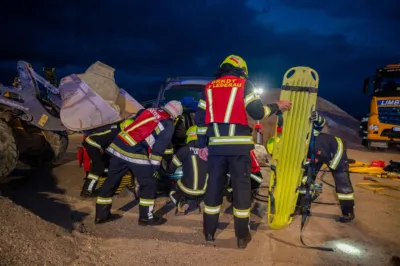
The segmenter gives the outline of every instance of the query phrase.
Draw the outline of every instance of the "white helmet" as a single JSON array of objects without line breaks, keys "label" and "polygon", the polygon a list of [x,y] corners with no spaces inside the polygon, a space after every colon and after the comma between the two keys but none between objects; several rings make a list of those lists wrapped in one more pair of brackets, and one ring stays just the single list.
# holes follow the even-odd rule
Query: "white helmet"
[{"label": "white helmet", "polygon": [[173,101],[169,101],[164,107],[165,110],[174,118],[178,117],[178,116],[182,115],[183,111],[183,109],[182,105],[179,101],[171,100]]}]

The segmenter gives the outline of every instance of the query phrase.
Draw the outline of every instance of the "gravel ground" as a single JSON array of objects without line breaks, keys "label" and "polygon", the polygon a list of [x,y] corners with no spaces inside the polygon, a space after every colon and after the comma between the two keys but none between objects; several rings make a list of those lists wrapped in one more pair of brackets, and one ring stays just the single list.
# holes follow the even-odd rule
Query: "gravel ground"
[{"label": "gravel ground", "polygon": [[[62,164],[51,171],[33,171],[22,168],[14,172],[12,181],[2,186],[4,197],[0,198],[0,265],[193,265],[374,265],[399,265],[395,257],[400,255],[400,200],[376,194],[356,186],[364,177],[359,175],[352,175],[356,199],[356,220],[350,224],[339,224],[333,220],[340,212],[338,205],[313,204],[313,215],[309,220],[304,233],[306,243],[310,245],[323,245],[333,247],[335,252],[327,252],[303,248],[299,240],[300,222],[297,218],[287,228],[277,231],[270,230],[263,216],[266,205],[257,202],[253,209],[251,228],[253,239],[245,250],[237,250],[234,235],[231,207],[225,202],[225,210],[220,219],[220,227],[215,244],[206,244],[202,236],[202,216],[195,212],[183,217],[175,217],[172,210],[165,204],[167,199],[163,198],[157,199],[157,207],[169,219],[165,225],[155,228],[139,228],[137,224],[138,207],[133,198],[127,197],[116,198],[113,207],[114,211],[123,215],[122,219],[102,225],[94,225],[94,200],[81,200],[78,195],[82,184],[83,170],[79,169],[75,160],[76,144],[80,141],[79,136],[72,136],[70,149]],[[362,161],[370,161],[374,159],[393,160],[400,160],[400,155],[395,153],[374,153],[350,150],[349,157]],[[333,188],[326,186],[320,198],[322,202],[337,202]],[[333,182],[332,177],[328,174],[325,179],[329,183]],[[263,173],[268,176],[266,167]]]}]

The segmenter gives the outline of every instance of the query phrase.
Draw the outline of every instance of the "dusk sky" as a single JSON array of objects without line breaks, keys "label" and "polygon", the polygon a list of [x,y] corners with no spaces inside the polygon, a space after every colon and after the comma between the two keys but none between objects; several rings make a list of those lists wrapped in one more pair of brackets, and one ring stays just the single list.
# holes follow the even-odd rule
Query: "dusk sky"
[{"label": "dusk sky", "polygon": [[390,63],[400,63],[400,0],[384,0],[321,1],[313,0],[189,0],[151,1],[93,0],[45,1],[6,1],[8,6],[1,4],[0,13],[2,19],[0,49],[0,82],[10,86],[15,75],[17,60],[29,61],[41,75],[41,66],[57,67],[58,78],[74,73],[81,73],[97,60],[116,68],[117,84],[139,99],[154,98],[164,77],[179,76],[212,76],[223,59],[231,53],[242,56],[248,63],[250,77],[261,83],[266,89],[279,87],[286,70],[292,66],[305,65],[314,68],[320,75],[320,86],[319,95],[358,117],[368,112],[369,97],[362,95],[363,78],[373,74],[375,69]]}]

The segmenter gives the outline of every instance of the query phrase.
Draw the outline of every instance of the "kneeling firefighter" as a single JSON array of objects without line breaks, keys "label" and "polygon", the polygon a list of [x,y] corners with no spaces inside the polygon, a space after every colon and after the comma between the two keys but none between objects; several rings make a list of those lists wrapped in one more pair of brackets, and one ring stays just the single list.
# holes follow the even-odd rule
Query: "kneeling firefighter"
[{"label": "kneeling firefighter", "polygon": [[109,156],[104,153],[105,149],[110,145],[115,137],[120,133],[121,129],[127,124],[133,122],[133,119],[127,119],[121,123],[117,123],[99,128],[91,131],[92,132],[86,132],[82,145],[86,151],[89,158],[91,162],[90,165],[90,170],[86,178],[81,192],[81,196],[86,197],[92,196],[98,182],[101,177],[107,177],[109,160]]},{"label": "kneeling firefighter", "polygon": [[173,157],[173,159],[168,168],[168,173],[173,173],[177,168],[182,166],[183,177],[177,181],[177,189],[170,192],[170,198],[175,204],[177,206],[175,215],[186,214],[189,207],[188,200],[197,200],[200,206],[201,200],[205,192],[207,181],[207,162],[199,157],[197,145],[197,126],[192,126],[187,130],[186,137],[186,141],[187,145],[179,149],[177,153]]},{"label": "kneeling firefighter", "polygon": [[[251,161],[251,172],[250,177],[251,185],[251,189],[253,197],[257,195],[260,186],[263,181],[263,177],[261,171],[261,169],[256,156],[255,151],[254,149],[250,151]],[[228,192],[227,198],[229,202],[233,202],[233,197],[231,181],[230,175],[228,173],[228,182],[226,190],[227,194]]]},{"label": "kneeling firefighter", "polygon": [[106,153],[110,155],[109,177],[104,182],[99,191],[96,206],[96,212],[95,223],[101,223],[120,218],[119,215],[111,214],[112,196],[125,173],[129,170],[133,173],[139,184],[139,225],[159,225],[165,223],[166,219],[156,216],[153,212],[157,186],[157,180],[159,177],[158,169],[161,163],[162,157],[171,141],[172,136],[174,132],[174,120],[177,116],[181,115],[183,110],[180,102],[175,101],[171,101],[161,108],[150,108],[146,109],[138,115],[132,123],[124,127],[106,150]]},{"label": "kneeling firefighter", "polygon": [[[321,168],[323,164],[326,164],[331,172],[334,179],[337,194],[341,208],[342,214],[337,221],[344,223],[352,221],[355,217],[354,208],[354,197],[352,184],[350,179],[346,145],[341,138],[321,132],[326,123],[326,119],[314,111],[311,118],[313,120],[314,132],[314,150],[309,149],[308,158],[311,158],[311,153],[314,152],[315,156],[315,173],[317,173]],[[268,152],[272,154],[274,141],[279,141],[272,138],[268,141],[267,148]],[[300,191],[298,205],[303,204],[304,196],[304,191]],[[310,167],[309,162],[305,166],[305,173],[308,173],[308,167]],[[304,185],[307,177],[305,176],[303,180]],[[315,184],[313,185],[322,188],[320,185]],[[315,183],[316,176],[313,177]]]},{"label": "kneeling firefighter", "polygon": [[[254,143],[252,135],[252,129],[249,127],[246,112],[256,121],[268,117],[279,109],[283,110],[290,107],[290,101],[281,101],[263,106],[261,100],[254,92],[254,87],[248,80],[248,71],[246,63],[240,56],[230,55],[221,64],[216,74],[216,79],[207,84],[202,98],[199,102],[195,117],[195,123],[198,127],[197,132],[198,136],[199,156],[203,159],[208,151],[208,176],[207,187],[204,200],[204,216],[203,221],[204,233],[206,241],[214,241],[214,235],[217,229],[223,194],[223,185],[229,172],[232,182],[235,231],[238,248],[245,248],[251,237],[249,229],[250,206],[252,201],[250,180],[251,164],[250,150],[254,149]],[[206,147],[208,137],[208,150]]]}]

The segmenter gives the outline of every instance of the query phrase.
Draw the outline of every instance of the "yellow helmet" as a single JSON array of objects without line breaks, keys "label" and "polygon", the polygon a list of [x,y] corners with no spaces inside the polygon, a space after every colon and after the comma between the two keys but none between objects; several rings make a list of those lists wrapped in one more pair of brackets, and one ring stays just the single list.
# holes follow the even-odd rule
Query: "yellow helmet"
[{"label": "yellow helmet", "polygon": [[229,64],[237,68],[242,69],[247,79],[248,75],[248,70],[247,65],[245,60],[239,56],[235,55],[230,55],[221,63],[220,67],[225,64]]},{"label": "yellow helmet", "polygon": [[130,118],[127,119],[120,123],[120,126],[121,130],[125,130],[123,129],[125,128],[134,122],[134,119]]},{"label": "yellow helmet", "polygon": [[197,134],[197,126],[195,125],[193,126],[192,126],[187,130],[186,135],[186,142],[187,144],[191,142],[192,141],[196,141],[198,139]]},{"label": "yellow helmet", "polygon": [[273,154],[274,144],[276,142],[277,144],[280,140],[280,138],[277,138],[276,141],[275,141],[275,137],[271,137],[268,141],[266,145],[267,152],[271,155]]}]

